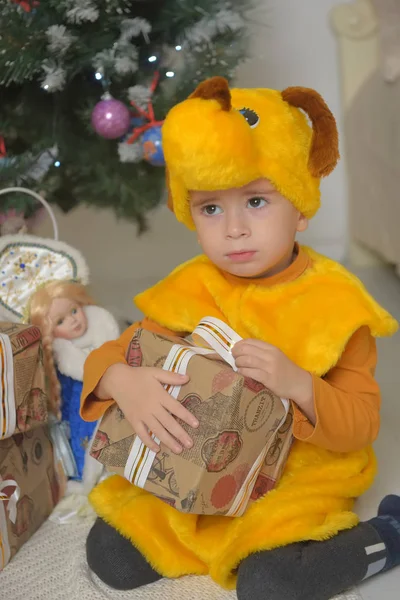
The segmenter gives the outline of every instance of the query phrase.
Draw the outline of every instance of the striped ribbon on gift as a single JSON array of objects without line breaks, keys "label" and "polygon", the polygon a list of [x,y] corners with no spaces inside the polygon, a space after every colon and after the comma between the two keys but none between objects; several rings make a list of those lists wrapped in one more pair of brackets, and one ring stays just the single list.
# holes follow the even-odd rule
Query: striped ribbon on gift
[{"label": "striped ribbon on gift", "polygon": [[0,440],[9,437],[14,433],[16,426],[16,414],[14,390],[14,369],[13,354],[10,340],[8,336],[0,333]]},{"label": "striped ribbon on gift", "polygon": [[[156,453],[150,449],[136,436],[127,460],[124,471],[124,476],[131,482],[140,487],[144,487],[154,461]],[[214,354],[213,350],[202,348],[192,348],[176,344],[171,348],[164,364],[163,369],[180,374],[185,374],[190,360],[195,354],[201,355]],[[182,386],[174,386],[167,384],[164,387],[171,396],[176,399]],[[150,432],[152,438],[158,445],[160,441],[152,432]]]},{"label": "striped ribbon on gift", "polygon": [[[172,346],[164,364],[163,369],[180,374],[186,374],[188,364],[192,357],[196,355],[218,354],[233,370],[237,371],[234,359],[231,352],[234,345],[242,339],[237,333],[226,324],[218,319],[211,317],[207,317],[202,320],[195,329],[190,337],[196,346],[185,346],[177,344]],[[155,458],[156,453],[150,449],[136,436],[128,457],[124,472],[125,478],[139,487],[144,488]],[[256,459],[226,516],[236,517],[243,514],[266,455],[269,449],[268,443]],[[167,392],[174,398],[178,398],[181,386],[164,385]],[[290,405],[288,400],[282,399],[285,410],[285,414],[277,428],[281,427],[285,421]],[[158,438],[150,432],[152,438],[157,444],[161,443]],[[271,435],[271,444],[274,439]]]},{"label": "striped ribbon on gift", "polygon": [[[0,572],[6,566],[10,559],[11,552],[8,539],[7,520],[5,505],[5,501],[8,501],[7,512],[8,510],[8,517],[12,523],[16,523],[17,509],[17,505],[20,495],[20,489],[16,481],[11,479],[2,480],[0,476]],[[9,497],[3,490],[9,487],[14,488],[14,492]]]}]

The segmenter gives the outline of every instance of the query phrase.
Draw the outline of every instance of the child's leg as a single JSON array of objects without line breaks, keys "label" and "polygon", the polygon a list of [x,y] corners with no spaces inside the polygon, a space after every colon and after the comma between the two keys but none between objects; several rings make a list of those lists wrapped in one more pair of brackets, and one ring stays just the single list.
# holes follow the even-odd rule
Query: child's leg
[{"label": "child's leg", "polygon": [[370,577],[400,564],[400,496],[388,496],[381,503],[377,517],[350,530],[342,532],[332,539],[322,542],[299,543],[269,551],[260,552],[245,559],[239,567],[237,591],[238,600],[327,600]]},{"label": "child's leg", "polygon": [[104,583],[115,589],[128,590],[152,583],[162,578],[148,563],[138,550],[130,542],[99,517],[89,533],[86,544],[87,561],[90,568]]}]

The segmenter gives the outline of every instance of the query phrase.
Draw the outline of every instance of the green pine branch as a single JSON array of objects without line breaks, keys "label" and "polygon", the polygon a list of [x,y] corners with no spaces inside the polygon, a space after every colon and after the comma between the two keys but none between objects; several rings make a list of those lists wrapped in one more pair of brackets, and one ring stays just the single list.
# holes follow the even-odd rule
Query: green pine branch
[{"label": "green pine branch", "polygon": [[[198,82],[213,75],[232,77],[237,64],[245,56],[246,40],[244,29],[220,33],[208,41],[194,43],[185,37],[187,31],[208,16],[213,17],[228,6],[227,2],[212,0],[142,0],[97,0],[93,3],[99,8],[99,17],[95,22],[69,23],[66,18],[67,0],[44,0],[29,14],[9,0],[1,0],[0,8],[0,39],[0,135],[4,137],[7,148],[7,160],[0,160],[0,187],[23,185],[46,193],[46,198],[67,211],[82,203],[113,210],[118,217],[137,221],[140,230],[145,228],[145,214],[160,202],[164,185],[164,168],[151,166],[144,160],[138,163],[121,163],[118,154],[118,140],[104,140],[93,131],[90,121],[91,112],[104,92],[103,83],[96,80],[93,62],[96,53],[111,49],[118,39],[122,20],[139,16],[151,22],[150,45],[142,34],[131,40],[139,55],[139,67],[136,73],[121,74],[112,69],[105,74],[111,94],[128,105],[128,87],[139,84],[148,86],[156,69],[160,69],[161,81],[153,97],[156,119],[163,119],[171,107],[188,96]],[[173,49],[178,44],[184,45],[182,67],[171,81],[165,77],[165,68],[149,63],[147,58],[153,53],[162,58],[164,46]],[[46,32],[51,25],[64,25],[75,41],[63,52],[50,52]],[[66,84],[62,90],[51,93],[43,89],[44,64],[62,65],[66,75]],[[36,175],[44,154],[56,146],[58,152],[47,171],[40,178]],[[242,14],[247,6],[239,0],[232,0],[229,5],[237,14]]]}]

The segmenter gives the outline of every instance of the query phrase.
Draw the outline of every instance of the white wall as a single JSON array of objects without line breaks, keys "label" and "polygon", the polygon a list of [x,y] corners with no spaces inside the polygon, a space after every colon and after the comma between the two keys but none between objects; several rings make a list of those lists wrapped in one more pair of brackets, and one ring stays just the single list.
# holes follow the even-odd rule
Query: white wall
[{"label": "white wall", "polygon": [[[345,113],[350,108],[361,87],[367,80],[379,67],[379,57],[380,53],[378,25],[375,12],[370,0],[355,0],[344,5],[339,5],[332,13],[334,27],[337,38],[340,66],[343,109]],[[352,225],[350,220],[349,231],[350,245],[348,255],[348,263],[353,267],[369,267],[383,264],[383,258],[365,246],[356,242],[352,234]],[[349,186],[349,208],[352,204],[351,186]]]},{"label": "white wall", "polygon": [[[200,253],[195,234],[179,223],[165,205],[161,206],[149,216],[151,226],[148,232],[138,238],[135,224],[122,220],[118,221],[111,211],[80,206],[66,215],[57,210],[55,211],[60,230],[60,238],[80,250],[86,258],[90,269],[92,289],[93,294],[97,301],[113,313],[119,319],[137,320],[141,315],[133,305],[132,299],[135,295],[152,286],[182,262]],[[52,235],[50,224],[46,221],[42,223],[36,233],[45,237]]]},{"label": "white wall", "polygon": [[[268,87],[282,90],[286,87],[296,85],[313,88],[320,92],[335,115],[338,123],[340,136],[343,142],[338,51],[335,37],[330,24],[330,10],[342,2],[335,0],[255,0],[259,6],[251,12],[251,58],[240,68],[237,83],[240,87]],[[348,242],[347,192],[345,167],[343,159],[337,168],[322,184],[322,208],[312,222],[308,231],[303,238],[303,242],[311,245],[317,250],[339,260],[345,258]],[[343,143],[341,143],[341,152],[343,157]]]}]

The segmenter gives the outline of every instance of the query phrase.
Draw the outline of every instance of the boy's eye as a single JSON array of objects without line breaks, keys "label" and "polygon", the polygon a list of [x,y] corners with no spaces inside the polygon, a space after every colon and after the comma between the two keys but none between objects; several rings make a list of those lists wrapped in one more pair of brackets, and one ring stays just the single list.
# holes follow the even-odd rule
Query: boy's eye
[{"label": "boy's eye", "polygon": [[216,205],[206,205],[208,206],[204,206],[202,210],[204,214],[211,216],[217,214],[218,214],[221,212],[221,208]]},{"label": "boy's eye", "polygon": [[63,323],[63,319],[59,319],[57,322],[57,326],[61,326]]},{"label": "boy's eye", "polygon": [[266,201],[264,198],[258,197],[254,197],[250,199],[249,199],[248,203],[251,208],[259,208],[265,206],[267,202]]},{"label": "boy's eye", "polygon": [[73,308],[71,312],[72,316],[73,315],[77,314],[77,309],[75,308]]}]

